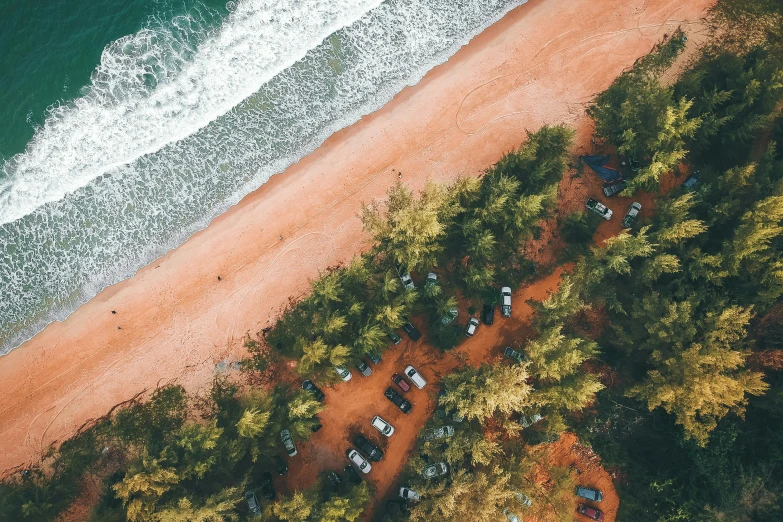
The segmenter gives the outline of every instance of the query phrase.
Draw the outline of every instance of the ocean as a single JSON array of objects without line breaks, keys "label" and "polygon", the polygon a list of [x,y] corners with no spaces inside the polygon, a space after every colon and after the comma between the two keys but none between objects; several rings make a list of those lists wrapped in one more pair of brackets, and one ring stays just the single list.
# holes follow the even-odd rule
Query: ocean
[{"label": "ocean", "polygon": [[0,289],[0,354],[6,354],[54,320],[63,319],[107,286],[123,280],[179,244],[264,182],[319,146],[329,136],[382,106],[404,87],[418,82],[429,69],[443,62],[470,39],[524,0],[243,0],[218,3],[208,0],[176,0],[18,2],[0,0]]}]

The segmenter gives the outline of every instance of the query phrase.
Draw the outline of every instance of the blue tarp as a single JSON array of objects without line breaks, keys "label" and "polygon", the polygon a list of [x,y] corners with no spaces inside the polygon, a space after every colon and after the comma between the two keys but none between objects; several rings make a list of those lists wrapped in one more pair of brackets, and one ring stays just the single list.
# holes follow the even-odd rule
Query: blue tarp
[{"label": "blue tarp", "polygon": [[605,166],[609,159],[610,155],[604,155],[602,156],[581,156],[582,161],[600,176],[605,182],[610,183],[615,182],[623,178],[620,172],[614,169]]}]

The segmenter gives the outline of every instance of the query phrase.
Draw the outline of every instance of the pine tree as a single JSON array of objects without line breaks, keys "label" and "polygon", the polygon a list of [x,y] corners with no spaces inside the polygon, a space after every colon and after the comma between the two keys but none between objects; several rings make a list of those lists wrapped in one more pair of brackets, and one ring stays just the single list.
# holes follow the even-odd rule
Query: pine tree
[{"label": "pine tree", "polygon": [[483,365],[477,369],[468,367],[448,375],[444,379],[445,395],[440,398],[440,404],[449,409],[454,409],[462,416],[468,419],[475,419],[483,422],[496,415],[508,416],[515,412],[521,412],[529,406],[531,388],[526,381],[528,377],[526,365],[496,366]]}]

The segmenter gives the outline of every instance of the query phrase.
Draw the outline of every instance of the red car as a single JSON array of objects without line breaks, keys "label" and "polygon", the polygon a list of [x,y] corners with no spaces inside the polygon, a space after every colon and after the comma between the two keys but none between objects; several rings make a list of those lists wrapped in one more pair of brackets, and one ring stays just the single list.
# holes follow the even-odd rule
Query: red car
[{"label": "red car", "polygon": [[577,512],[586,516],[592,519],[600,522],[604,521],[604,513],[598,509],[590,507],[585,504],[579,504],[577,508]]},{"label": "red car", "polygon": [[410,386],[406,380],[400,375],[395,373],[392,377],[392,381],[398,385],[402,390],[406,392],[410,390]]}]

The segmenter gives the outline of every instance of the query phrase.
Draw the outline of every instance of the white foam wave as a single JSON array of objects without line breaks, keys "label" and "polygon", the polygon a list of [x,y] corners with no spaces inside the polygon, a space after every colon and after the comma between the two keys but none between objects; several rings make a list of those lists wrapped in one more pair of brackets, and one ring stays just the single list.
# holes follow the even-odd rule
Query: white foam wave
[{"label": "white foam wave", "polygon": [[245,0],[232,7],[232,12],[218,31],[196,46],[207,29],[197,15],[178,17],[163,27],[157,24],[114,42],[106,48],[84,96],[60,107],[52,107],[45,123],[35,134],[25,151],[6,161],[0,170],[0,224],[15,221],[47,203],[59,200],[105,173],[194,133],[258,90],[264,83],[300,59],[327,36],[359,19],[362,15],[381,4],[381,0]]}]

